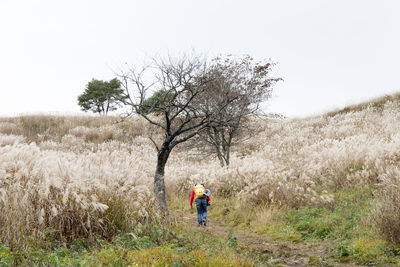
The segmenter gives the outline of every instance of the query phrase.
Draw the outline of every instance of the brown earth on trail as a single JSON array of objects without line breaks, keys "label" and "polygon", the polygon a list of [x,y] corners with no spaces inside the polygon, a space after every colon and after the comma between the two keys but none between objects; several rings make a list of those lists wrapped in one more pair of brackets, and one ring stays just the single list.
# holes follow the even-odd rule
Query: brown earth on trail
[{"label": "brown earth on trail", "polygon": [[[234,229],[233,235],[235,236],[239,247],[251,252],[264,258],[269,258],[268,263],[278,266],[332,266],[336,267],[353,266],[361,266],[348,262],[344,263],[336,262],[332,256],[334,253],[334,247],[329,248],[318,242],[305,244],[303,243],[295,243],[287,241],[275,240],[266,235],[260,235],[241,229]],[[181,211],[173,211],[172,215],[176,222],[184,225],[187,227],[213,234],[225,238],[227,238],[229,231],[231,228],[215,218],[208,218],[207,227],[199,227],[197,223],[197,215],[183,212]]]}]

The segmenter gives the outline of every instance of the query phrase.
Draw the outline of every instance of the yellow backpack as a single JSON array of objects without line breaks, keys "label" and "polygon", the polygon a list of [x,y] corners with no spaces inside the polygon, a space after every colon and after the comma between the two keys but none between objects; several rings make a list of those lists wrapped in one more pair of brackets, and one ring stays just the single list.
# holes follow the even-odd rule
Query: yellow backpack
[{"label": "yellow backpack", "polygon": [[195,198],[193,199],[196,200],[198,198],[203,198],[205,197],[204,192],[205,194],[205,189],[204,185],[200,184],[195,184],[194,187]]}]

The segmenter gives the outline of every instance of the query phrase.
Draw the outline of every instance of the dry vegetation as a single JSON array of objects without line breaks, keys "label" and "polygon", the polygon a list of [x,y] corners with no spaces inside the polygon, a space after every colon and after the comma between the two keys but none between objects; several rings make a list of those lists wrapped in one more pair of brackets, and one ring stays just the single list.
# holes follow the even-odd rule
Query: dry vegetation
[{"label": "dry vegetation", "polygon": [[[30,240],[43,239],[47,228],[55,229],[56,237],[66,243],[77,237],[86,237],[94,234],[109,238],[114,237],[118,230],[124,231],[138,224],[158,220],[152,209],[152,185],[156,156],[152,143],[146,138],[148,125],[136,117],[118,124],[115,117],[81,117],[24,116],[0,119],[0,229],[2,242],[10,246],[21,246]],[[172,153],[166,169],[166,183],[169,196],[187,193],[195,182],[205,182],[217,197],[236,197],[249,206],[284,208],[318,207],[331,209],[336,205],[335,193],[347,187],[361,188],[366,185],[375,188],[374,209],[371,216],[375,223],[375,228],[391,242],[400,243],[400,220],[399,216],[400,196],[400,172],[398,168],[400,160],[400,103],[397,96],[385,98],[348,110],[310,118],[289,120],[259,120],[255,122],[266,129],[244,142],[233,152],[230,168],[222,168],[216,159],[200,157],[197,149],[186,150],[180,149]]]}]

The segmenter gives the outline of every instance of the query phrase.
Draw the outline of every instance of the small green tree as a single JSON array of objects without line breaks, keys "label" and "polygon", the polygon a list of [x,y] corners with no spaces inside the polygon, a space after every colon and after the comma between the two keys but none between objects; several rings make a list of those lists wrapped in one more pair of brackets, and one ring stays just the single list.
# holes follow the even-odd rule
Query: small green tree
[{"label": "small green tree", "polygon": [[166,108],[166,105],[171,101],[174,96],[171,92],[164,89],[159,89],[161,90],[156,91],[151,97],[147,98],[139,108],[139,112],[145,114],[151,114],[149,113],[159,114],[163,112]]},{"label": "small green tree", "polygon": [[78,96],[78,104],[84,112],[91,110],[92,112],[107,115],[109,111],[113,111],[117,109],[121,105],[123,100],[127,98],[123,94],[124,90],[121,87],[121,83],[116,77],[113,80],[107,81],[92,79],[86,86],[84,93]]}]

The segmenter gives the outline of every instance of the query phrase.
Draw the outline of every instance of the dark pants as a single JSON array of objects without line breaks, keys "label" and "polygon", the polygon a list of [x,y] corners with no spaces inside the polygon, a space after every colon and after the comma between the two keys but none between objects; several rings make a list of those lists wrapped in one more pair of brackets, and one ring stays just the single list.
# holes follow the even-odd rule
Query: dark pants
[{"label": "dark pants", "polygon": [[196,200],[196,206],[198,218],[198,222],[200,226],[201,225],[203,224],[203,220],[206,220],[207,218],[207,199],[205,198],[200,198]]}]

